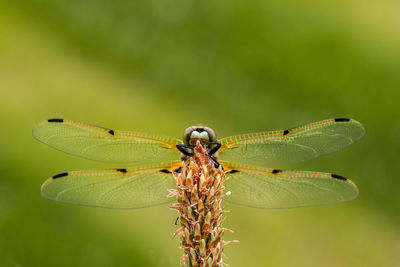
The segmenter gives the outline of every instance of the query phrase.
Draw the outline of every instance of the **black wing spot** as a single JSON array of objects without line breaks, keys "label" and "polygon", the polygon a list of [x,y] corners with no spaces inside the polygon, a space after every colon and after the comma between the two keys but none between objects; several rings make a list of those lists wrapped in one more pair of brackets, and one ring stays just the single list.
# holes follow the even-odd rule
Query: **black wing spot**
[{"label": "black wing spot", "polygon": [[109,134],[114,135],[115,134],[113,130],[109,130],[108,132]]},{"label": "black wing spot", "polygon": [[335,174],[331,174],[331,177],[334,178],[345,181],[348,180],[348,179],[340,175]]},{"label": "black wing spot", "polygon": [[48,122],[54,122],[63,123],[64,119],[54,118],[52,119],[48,119]]},{"label": "black wing spot", "polygon": [[231,174],[241,172],[238,170],[233,169],[233,170],[228,171],[227,173]]},{"label": "black wing spot", "polygon": [[347,122],[351,120],[348,118],[335,118],[334,121],[337,122]]},{"label": "black wing spot", "polygon": [[182,167],[180,167],[176,169],[173,171],[176,173],[181,173],[181,171]]},{"label": "black wing spot", "polygon": [[127,173],[127,170],[124,168],[120,168],[122,169],[117,169],[117,171],[123,173]]},{"label": "black wing spot", "polygon": [[272,170],[272,174],[277,174],[282,172],[282,170],[277,169],[273,169],[275,170]]},{"label": "black wing spot", "polygon": [[290,133],[290,130],[284,130],[283,133],[283,135],[286,135]]},{"label": "black wing spot", "polygon": [[65,173],[62,173],[52,176],[52,179],[55,179],[60,178],[66,176],[68,176],[68,172],[63,172]]},{"label": "black wing spot", "polygon": [[160,169],[160,172],[165,173],[172,173],[170,171],[166,169],[162,169],[161,171]]}]

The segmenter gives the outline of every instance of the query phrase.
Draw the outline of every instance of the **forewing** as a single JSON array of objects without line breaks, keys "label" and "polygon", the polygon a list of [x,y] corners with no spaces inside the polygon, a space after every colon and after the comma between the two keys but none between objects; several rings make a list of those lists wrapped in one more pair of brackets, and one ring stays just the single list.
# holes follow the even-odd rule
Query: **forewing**
[{"label": "forewing", "polygon": [[235,161],[248,164],[267,166],[276,166],[304,161],[337,151],[356,142],[364,135],[365,131],[362,125],[356,120],[344,118],[335,118],[313,123],[287,130],[263,132],[233,136],[220,140],[221,145],[220,156],[222,160],[231,161]]},{"label": "forewing", "polygon": [[343,176],[329,173],[305,171],[266,169],[240,167],[231,165],[227,167],[227,163],[222,163],[225,169],[230,170],[232,173],[227,173],[226,190],[231,191],[231,195],[226,198],[227,201],[236,204],[258,208],[269,209],[286,208],[308,206],[332,204],[352,200],[358,196],[358,190],[355,184]]},{"label": "forewing", "polygon": [[176,187],[174,179],[170,172],[179,167],[179,162],[163,166],[143,168],[127,169],[85,170],[87,171],[72,171],[56,175],[45,181],[41,188],[41,194],[46,198],[56,201],[72,204],[109,208],[128,209],[141,208],[166,203],[172,200],[167,198],[168,190]]},{"label": "forewing", "polygon": [[177,139],[156,135],[138,133],[126,131],[119,131],[64,119],[49,119],[38,124],[33,131],[33,136],[40,141],[52,147],[67,153],[89,159],[108,162],[129,163],[134,162],[169,161],[179,159],[179,152],[175,146],[181,142]]}]

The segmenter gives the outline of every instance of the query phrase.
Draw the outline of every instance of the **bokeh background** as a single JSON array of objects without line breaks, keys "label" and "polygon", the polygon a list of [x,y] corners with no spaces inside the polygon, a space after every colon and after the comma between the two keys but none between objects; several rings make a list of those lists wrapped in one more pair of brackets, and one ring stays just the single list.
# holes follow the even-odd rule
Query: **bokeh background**
[{"label": "bokeh background", "polygon": [[226,239],[241,241],[226,248],[227,262],[232,266],[400,266],[400,196],[399,192],[400,108],[400,3],[395,0],[337,0],[333,1],[285,0],[281,1],[161,0],[115,1],[73,0],[0,0],[0,266],[178,266],[181,251],[172,236],[176,214],[165,206],[130,211],[110,210],[66,205],[45,200],[39,194],[40,185],[49,176],[68,170],[106,168],[111,166],[73,157],[44,146],[31,137],[33,125],[44,119],[58,117],[87,122],[115,129],[157,133],[180,137],[187,126],[200,123],[213,127],[221,137],[235,134],[265,130],[286,129],[306,123],[334,117],[352,117],[363,123],[367,132],[362,141],[340,152],[291,167],[300,169],[333,172],[349,177],[360,187],[360,197],[352,202],[329,206],[283,210],[261,210],[232,206],[224,224],[236,232],[226,235]]}]

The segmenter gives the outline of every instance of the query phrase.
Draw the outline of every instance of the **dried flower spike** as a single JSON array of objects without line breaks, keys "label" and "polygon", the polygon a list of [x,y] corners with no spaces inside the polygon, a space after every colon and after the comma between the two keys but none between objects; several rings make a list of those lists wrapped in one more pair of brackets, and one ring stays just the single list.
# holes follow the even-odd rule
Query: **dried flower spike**
[{"label": "dried flower spike", "polygon": [[181,266],[221,266],[226,265],[223,261],[222,253],[224,245],[231,243],[222,240],[224,232],[230,230],[222,227],[221,225],[224,209],[221,204],[222,200],[227,194],[223,194],[225,173],[221,167],[216,168],[215,163],[208,155],[206,149],[197,141],[194,151],[194,155],[190,157],[183,163],[179,173],[174,173],[177,189],[170,190],[171,194],[169,196],[176,196],[178,202],[170,208],[178,211],[180,218],[181,228],[176,232],[174,236],[181,235],[181,248],[185,251],[181,259]]}]

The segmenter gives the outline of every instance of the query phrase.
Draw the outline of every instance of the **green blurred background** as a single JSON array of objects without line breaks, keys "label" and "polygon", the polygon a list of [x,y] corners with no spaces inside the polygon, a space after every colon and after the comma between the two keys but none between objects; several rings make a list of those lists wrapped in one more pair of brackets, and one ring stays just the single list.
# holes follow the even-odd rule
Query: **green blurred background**
[{"label": "green blurred background", "polygon": [[351,202],[331,206],[271,211],[232,206],[224,225],[236,231],[225,238],[241,241],[226,248],[227,263],[236,266],[400,266],[400,207],[398,155],[400,147],[399,95],[400,83],[400,4],[394,0],[349,0],[323,1],[295,0],[273,1],[168,0],[122,1],[0,0],[0,158],[0,266],[178,266],[181,251],[176,240],[171,240],[176,214],[165,206],[131,211],[111,210],[64,205],[43,199],[38,192],[42,183],[50,175],[69,170],[104,168],[111,166],[73,157],[44,146],[31,137],[31,130],[36,123],[44,119],[58,117],[87,122],[115,129],[151,132],[180,137],[184,129],[192,124],[203,123],[214,128],[221,137],[239,133],[289,128],[306,123],[334,117],[352,117],[363,123],[367,132],[362,141],[343,151],[292,167],[300,169],[333,172],[349,177],[360,187],[360,197]]}]

